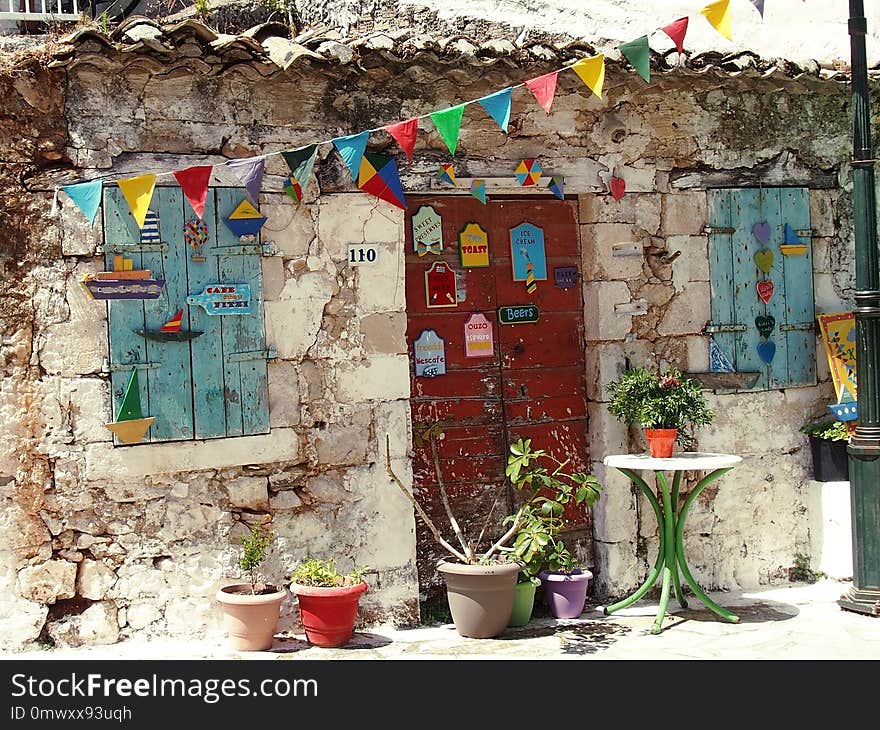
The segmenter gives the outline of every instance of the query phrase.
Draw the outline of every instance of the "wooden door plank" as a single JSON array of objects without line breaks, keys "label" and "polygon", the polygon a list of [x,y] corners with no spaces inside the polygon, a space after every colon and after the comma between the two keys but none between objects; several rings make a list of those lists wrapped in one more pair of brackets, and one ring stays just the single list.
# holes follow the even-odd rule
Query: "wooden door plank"
[{"label": "wooden door plank", "polygon": [[[711,317],[713,325],[742,324],[742,319],[734,309],[734,274],[732,244],[732,236],[728,233],[709,233],[709,255],[711,283]],[[733,225],[731,217],[731,201],[732,191],[714,189],[708,191],[708,216],[709,224],[712,229],[728,230]],[[717,344],[738,371],[747,369],[744,362],[740,363],[738,354],[740,349],[745,347],[733,332],[720,332],[711,334]]]},{"label": "wooden door plank", "polygon": [[772,232],[770,241],[767,247],[773,254],[773,264],[769,273],[765,274],[759,270],[756,271],[756,281],[766,279],[774,282],[774,293],[769,302],[765,304],[755,295],[756,302],[765,315],[773,316],[776,326],[767,341],[775,343],[775,354],[769,366],[767,388],[780,388],[788,386],[788,355],[787,338],[781,328],[786,322],[786,311],[785,302],[788,295],[783,266],[783,257],[778,247],[783,240],[783,225],[785,221],[780,208],[780,196],[783,189],[777,188],[766,188],[759,190],[759,203]]}]

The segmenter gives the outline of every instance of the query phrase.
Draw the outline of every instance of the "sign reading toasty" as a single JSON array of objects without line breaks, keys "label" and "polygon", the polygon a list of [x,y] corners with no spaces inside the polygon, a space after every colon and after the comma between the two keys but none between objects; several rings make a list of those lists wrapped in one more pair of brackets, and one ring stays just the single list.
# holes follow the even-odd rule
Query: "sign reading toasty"
[{"label": "sign reading toasty", "polygon": [[498,319],[501,324],[509,324],[534,323],[539,321],[539,310],[537,306],[532,304],[527,304],[523,305],[512,305],[499,307],[498,312]]},{"label": "sign reading toasty", "polygon": [[469,268],[488,267],[490,263],[489,258],[489,244],[487,232],[476,222],[468,222],[458,235],[459,241],[459,254],[462,267]]},{"label": "sign reading toasty", "polygon": [[470,358],[489,357],[494,356],[493,324],[481,313],[473,313],[464,324],[465,348],[465,356]]},{"label": "sign reading toasty", "polygon": [[433,330],[424,330],[414,342],[415,377],[435,377],[446,373],[445,364],[445,341]]}]

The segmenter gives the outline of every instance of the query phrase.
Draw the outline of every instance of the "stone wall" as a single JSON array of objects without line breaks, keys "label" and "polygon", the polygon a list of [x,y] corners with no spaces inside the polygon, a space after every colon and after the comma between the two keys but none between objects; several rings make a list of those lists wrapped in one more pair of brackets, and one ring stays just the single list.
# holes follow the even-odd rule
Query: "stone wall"
[{"label": "stone wall", "polygon": [[[6,206],[15,201],[19,235],[8,237],[2,320],[4,372],[0,418],[3,547],[0,580],[0,635],[10,645],[45,637],[58,643],[109,642],[134,632],[192,634],[219,631],[213,591],[235,573],[236,541],[249,523],[270,521],[278,539],[266,572],[281,581],[296,559],[310,553],[371,566],[362,621],[410,624],[418,617],[413,514],[384,474],[384,438],[389,433],[396,472],[410,480],[410,423],[401,212],[355,190],[344,167],[325,144],[303,206],[296,207],[280,192],[284,166],[279,156],[268,157],[261,208],[268,218],[262,234],[279,252],[264,259],[266,340],[279,356],[269,365],[271,433],[263,436],[114,448],[103,425],[110,417],[104,306],[85,297],[78,279],[102,266],[100,225],[92,229],[64,198],[59,219],[49,218],[52,185],[105,173],[111,178],[293,148],[468,100],[541,72],[422,62],[398,64],[375,54],[361,60],[363,71],[305,64],[286,74],[254,63],[222,63],[194,41],[169,56],[117,54],[89,40],[66,71],[32,78],[22,91],[5,79],[4,98],[16,98],[15,128],[4,127],[1,140],[13,174],[1,176]],[[580,198],[592,460],[607,489],[595,512],[597,594],[617,595],[637,585],[655,548],[653,516],[625,481],[603,471],[601,457],[638,446],[604,407],[604,387],[625,365],[674,362],[691,371],[707,369],[704,327],[709,311],[705,187],[723,173],[732,185],[749,170],[764,183],[813,186],[817,310],[846,308],[852,284],[851,228],[847,194],[848,90],[833,83],[671,73],[650,84],[610,64],[604,99],[596,99],[571,74],[562,74],[553,115],[546,116],[525,93],[516,92],[510,133],[506,138],[476,106],[468,107],[455,163],[459,177],[509,177],[520,158],[538,156],[547,174],[565,175],[567,192]],[[747,461],[698,501],[687,537],[695,576],[709,588],[750,587],[782,578],[795,553],[808,551],[806,441],[797,428],[831,398],[827,370],[817,341],[820,385],[761,393],[712,396],[719,422],[699,434],[700,449],[743,453]],[[398,157],[406,191],[438,190],[433,173],[447,154],[435,130],[425,122],[412,165]],[[381,266],[353,269],[346,265],[346,245],[361,240],[382,246]],[[606,178],[614,168],[626,179],[628,193],[618,205],[606,193]],[[638,242],[644,255],[613,259],[606,251],[617,242]],[[644,299],[648,314],[634,316],[614,307]],[[376,133],[370,148],[396,151],[387,135]],[[288,603],[281,629],[295,627],[295,613]],[[237,184],[217,167],[213,185]],[[65,158],[39,162],[43,146]],[[772,439],[754,427],[755,423],[772,423]]]}]

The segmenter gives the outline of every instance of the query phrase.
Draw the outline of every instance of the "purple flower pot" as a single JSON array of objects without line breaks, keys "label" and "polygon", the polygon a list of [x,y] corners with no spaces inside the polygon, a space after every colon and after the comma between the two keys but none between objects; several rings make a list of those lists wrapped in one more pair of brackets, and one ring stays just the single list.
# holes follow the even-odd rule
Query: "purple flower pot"
[{"label": "purple flower pot", "polygon": [[545,598],[552,614],[556,618],[578,618],[583,611],[587,591],[594,575],[588,570],[575,569],[570,573],[551,571],[542,571],[539,575],[543,585]]}]

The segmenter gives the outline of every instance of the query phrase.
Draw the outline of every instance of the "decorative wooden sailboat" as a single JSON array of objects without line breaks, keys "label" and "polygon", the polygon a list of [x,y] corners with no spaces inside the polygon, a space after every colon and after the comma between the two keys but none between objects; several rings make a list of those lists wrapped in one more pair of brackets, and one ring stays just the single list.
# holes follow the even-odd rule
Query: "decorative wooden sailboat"
[{"label": "decorative wooden sailboat", "polygon": [[253,240],[267,219],[266,217],[261,215],[257,209],[247,199],[241,201],[229,216],[223,219],[229,229],[237,236],[241,239],[249,240]]},{"label": "decorative wooden sailboat", "polygon": [[142,329],[134,330],[135,333],[147,339],[166,342],[171,341],[185,341],[193,339],[203,334],[201,331],[181,330],[183,310],[182,308],[158,330],[150,330]]},{"label": "decorative wooden sailboat", "polygon": [[140,442],[154,421],[156,417],[143,417],[141,408],[137,368],[134,366],[114,423],[104,424],[111,431],[125,444],[134,444]]},{"label": "decorative wooden sailboat", "polygon": [[132,265],[132,260],[121,255],[115,255],[114,260],[114,267],[112,271],[104,271],[87,275],[82,282],[85,288],[94,299],[103,300],[148,299],[159,298],[165,283],[164,279],[152,279],[150,270],[133,270]]}]

